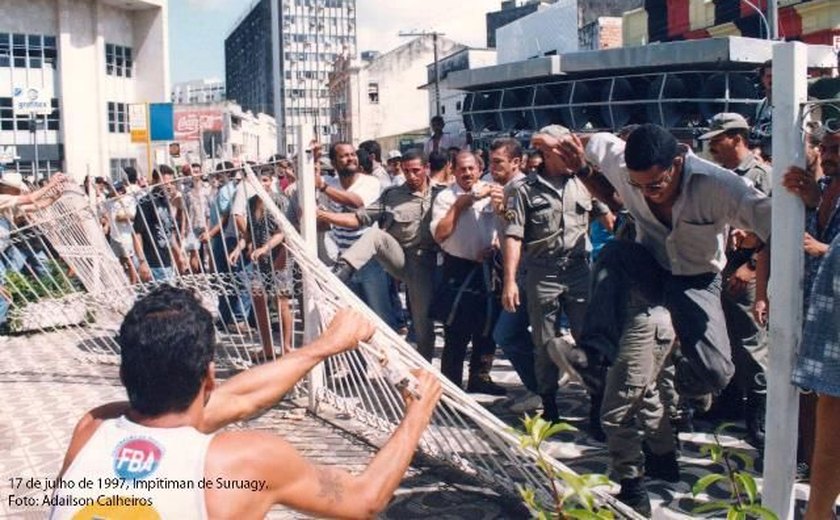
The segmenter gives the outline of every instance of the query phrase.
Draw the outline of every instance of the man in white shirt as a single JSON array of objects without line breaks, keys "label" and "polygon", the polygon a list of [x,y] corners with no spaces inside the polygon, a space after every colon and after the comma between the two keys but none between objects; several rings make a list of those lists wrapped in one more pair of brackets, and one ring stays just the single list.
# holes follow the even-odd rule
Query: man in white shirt
[{"label": "man in white shirt", "polygon": [[468,344],[472,342],[472,350],[467,391],[495,395],[505,395],[506,389],[492,382],[490,375],[496,346],[492,339],[492,332],[497,313],[497,307],[491,286],[491,276],[485,261],[498,241],[496,230],[497,223],[490,197],[492,189],[490,184],[478,181],[480,174],[475,156],[470,152],[460,152],[456,158],[456,183],[438,194],[433,204],[430,228],[435,240],[444,251],[443,274],[444,280],[435,303],[440,308],[432,309],[444,322],[444,347],[441,359],[441,372],[460,387],[462,383],[463,364]]},{"label": "man in white shirt", "polygon": [[[636,222],[636,242],[612,241],[605,246],[593,273],[594,287],[578,349],[571,353],[569,361],[589,385],[597,385],[605,363],[615,359],[631,286],[637,288],[651,304],[663,304],[670,312],[681,347],[675,360],[678,389],[682,395],[696,396],[719,392],[727,385],[734,371],[721,301],[721,272],[725,265],[726,232],[731,227],[752,231],[764,242],[770,235],[770,200],[730,171],[699,158],[686,147],[682,147],[668,131],[656,125],[646,124],[632,132],[625,143],[611,134],[594,134],[584,149],[576,135],[547,144],[550,152],[561,154],[586,182],[595,195],[608,200],[618,195]],[[596,172],[587,162],[600,168]]]}]

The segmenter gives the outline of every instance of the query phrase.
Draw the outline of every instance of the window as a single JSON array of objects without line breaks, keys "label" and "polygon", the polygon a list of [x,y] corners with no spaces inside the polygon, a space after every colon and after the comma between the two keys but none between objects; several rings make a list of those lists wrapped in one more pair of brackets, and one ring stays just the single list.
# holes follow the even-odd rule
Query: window
[{"label": "window", "polygon": [[108,102],[108,129],[110,133],[128,133],[128,126],[126,110],[126,103]]},{"label": "window", "polygon": [[379,104],[379,88],[378,83],[368,83],[368,96],[370,104]]},{"label": "window", "polygon": [[121,77],[132,78],[133,59],[132,48],[113,44],[106,44],[105,48],[106,66],[106,74]]},{"label": "window", "polygon": [[461,101],[457,101],[456,104],[456,111],[459,112],[462,110],[462,103]]},{"label": "window", "polygon": [[46,118],[46,126],[47,130],[54,130],[56,131],[60,129],[60,116],[58,98],[51,98],[51,106],[53,110]]},{"label": "window", "polygon": [[11,97],[0,97],[0,130],[10,131],[14,130],[14,122],[13,103]]},{"label": "window", "polygon": [[137,161],[133,158],[110,158],[110,177],[112,182],[124,182],[124,168],[129,167],[137,168]]},{"label": "window", "polygon": [[55,69],[56,55],[56,42],[55,37],[50,36],[18,34],[0,33],[0,67],[9,67],[39,69],[48,64]]},{"label": "window", "polygon": [[441,115],[445,115],[446,111],[446,107],[445,105],[441,105],[440,109],[441,113]]}]

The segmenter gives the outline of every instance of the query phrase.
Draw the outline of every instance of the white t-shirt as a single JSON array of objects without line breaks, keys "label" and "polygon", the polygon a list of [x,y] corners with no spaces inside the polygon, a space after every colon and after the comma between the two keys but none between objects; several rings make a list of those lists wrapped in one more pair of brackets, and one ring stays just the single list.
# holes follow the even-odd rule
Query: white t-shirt
[{"label": "white t-shirt", "polygon": [[[134,226],[133,222],[137,211],[136,201],[131,195],[126,195],[118,198],[109,199],[105,202],[105,206],[111,229],[111,239],[121,244],[129,250],[133,247],[133,230]],[[123,220],[119,220],[118,217],[128,217],[129,221]]]},{"label": "white t-shirt", "polygon": [[[356,176],[352,185],[347,188],[347,192],[358,195],[362,200],[364,208],[380,198],[381,183],[373,176],[361,173]],[[361,227],[357,229],[351,229],[333,226],[330,234],[341,254],[352,245],[370,226]],[[358,209],[339,204],[330,199],[328,204],[330,211],[341,213],[354,212]],[[335,189],[344,190],[338,177],[324,177],[325,182]]]},{"label": "white t-shirt", "polygon": [[[104,420],[79,452],[62,478],[63,485],[54,494],[52,499],[59,503],[53,506],[50,516],[51,520],[78,518],[108,518],[114,511],[107,506],[119,505],[114,502],[123,500],[121,511],[134,513],[137,517],[152,518],[202,519],[207,518],[205,491],[197,485],[203,480],[206,455],[213,436],[201,433],[192,427],[152,428],[135,423],[122,416],[115,419]],[[78,484],[84,479],[93,483],[93,487],[83,487]]]}]

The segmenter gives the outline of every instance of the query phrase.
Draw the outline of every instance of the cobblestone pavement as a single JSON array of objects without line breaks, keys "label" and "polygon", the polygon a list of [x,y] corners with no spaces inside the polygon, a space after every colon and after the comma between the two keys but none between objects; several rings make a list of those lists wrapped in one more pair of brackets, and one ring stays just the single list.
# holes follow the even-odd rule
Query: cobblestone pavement
[{"label": "cobblestone pavement", "polygon": [[[82,359],[74,339],[60,332],[29,337],[4,338],[0,345],[0,394],[4,400],[0,412],[0,514],[7,518],[45,518],[47,509],[43,507],[15,507],[10,505],[9,494],[42,496],[43,492],[27,491],[24,484],[13,490],[13,479],[50,478],[56,475],[75,423],[84,412],[101,403],[125,399],[115,365],[90,362]],[[456,472],[421,460],[411,468],[383,518],[488,519],[526,517],[525,511],[516,502],[502,497]],[[292,400],[286,400],[265,414],[236,427],[268,430],[284,437],[308,457],[318,462],[338,465],[356,472],[364,467],[376,449],[331,424],[309,414]],[[649,482],[656,510],[654,518],[686,518],[695,504],[690,495],[691,484],[711,470],[710,463],[700,452],[700,447],[710,441],[710,434],[682,435],[683,447],[681,462],[682,483]],[[563,434],[548,450],[580,473],[608,473],[606,446],[591,439],[583,432]],[[561,409],[572,424],[585,429],[588,403],[581,389],[566,387],[561,393]],[[518,378],[505,360],[497,360],[493,376],[496,381],[509,387],[513,395],[521,391]],[[503,399],[480,396],[479,401],[509,424],[516,424],[518,419],[508,411]],[[269,519],[304,518],[299,514],[278,507],[270,512]],[[736,429],[725,442],[737,444],[742,430]],[[797,497],[801,500],[806,496],[807,486],[797,486]],[[725,498],[721,491],[716,498]]]}]

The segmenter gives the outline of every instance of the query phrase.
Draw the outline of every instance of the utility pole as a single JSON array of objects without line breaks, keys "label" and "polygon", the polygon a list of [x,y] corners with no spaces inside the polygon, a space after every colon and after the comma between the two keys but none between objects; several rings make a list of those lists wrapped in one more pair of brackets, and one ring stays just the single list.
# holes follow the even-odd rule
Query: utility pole
[{"label": "utility pole", "polygon": [[440,76],[438,50],[438,36],[445,36],[445,33],[434,31],[416,31],[408,32],[400,31],[398,35],[401,37],[410,37],[431,35],[433,39],[434,74],[435,103],[436,115],[440,116],[441,112],[440,93]]},{"label": "utility pole", "polygon": [[778,0],[768,0],[767,11],[768,15],[769,37],[772,40],[778,40],[779,38]]}]

